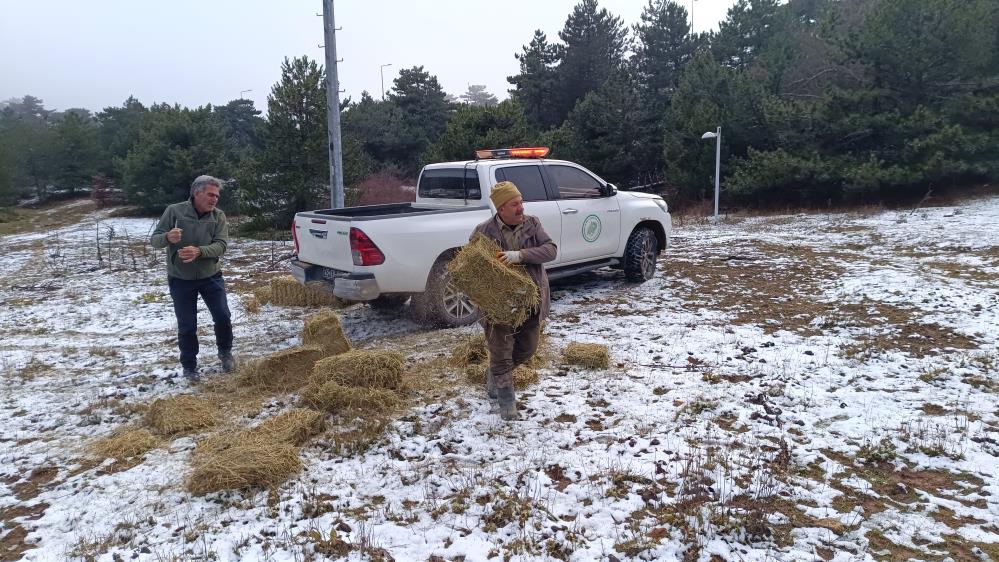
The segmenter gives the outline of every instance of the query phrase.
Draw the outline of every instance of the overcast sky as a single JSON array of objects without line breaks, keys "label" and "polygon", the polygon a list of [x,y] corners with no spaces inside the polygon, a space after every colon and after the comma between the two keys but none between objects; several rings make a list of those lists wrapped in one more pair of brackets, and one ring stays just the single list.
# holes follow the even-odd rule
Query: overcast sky
[{"label": "overcast sky", "polygon": [[[167,102],[192,107],[208,104],[224,104],[243,95],[265,112],[267,95],[279,76],[283,58],[306,55],[323,64],[322,0],[85,0],[0,0],[0,101],[29,94],[41,98],[49,110],[82,107],[95,110],[120,105],[132,94],[145,104]],[[553,41],[578,0],[505,0],[497,3],[472,0],[336,0],[337,48],[341,88],[356,101],[364,89],[377,96],[380,89],[380,64],[392,63],[384,69],[385,89],[389,89],[399,69],[422,65],[438,78],[446,92],[459,96],[471,84],[483,84],[500,99],[507,97],[508,77],[520,69],[514,57],[530,41],[535,29],[541,29]],[[694,31],[714,30],[735,0],[681,0],[689,11],[693,2]],[[599,3],[630,26],[635,24],[648,0],[603,0]]]}]

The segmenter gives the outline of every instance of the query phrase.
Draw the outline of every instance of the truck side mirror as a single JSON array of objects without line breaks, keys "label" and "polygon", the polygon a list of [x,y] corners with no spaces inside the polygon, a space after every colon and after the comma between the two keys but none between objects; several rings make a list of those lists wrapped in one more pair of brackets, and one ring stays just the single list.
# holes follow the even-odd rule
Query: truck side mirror
[{"label": "truck side mirror", "polygon": [[603,190],[603,194],[606,198],[617,194],[618,190],[614,184],[609,183],[604,186]]}]

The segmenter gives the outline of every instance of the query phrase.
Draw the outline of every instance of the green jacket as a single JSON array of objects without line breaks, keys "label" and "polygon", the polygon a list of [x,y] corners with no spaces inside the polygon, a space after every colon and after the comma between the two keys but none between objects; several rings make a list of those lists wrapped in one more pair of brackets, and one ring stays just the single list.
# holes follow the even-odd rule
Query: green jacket
[{"label": "green jacket", "polygon": [[[212,276],[220,271],[219,259],[227,249],[228,241],[228,226],[225,213],[217,208],[209,213],[199,217],[192,200],[167,206],[150,239],[150,244],[155,248],[167,248],[167,272],[169,277],[190,280],[204,279]],[[177,254],[180,249],[189,245],[198,246],[202,254],[191,263],[183,263]],[[175,227],[182,229],[182,238],[178,244],[170,244],[166,238],[166,233]]]}]

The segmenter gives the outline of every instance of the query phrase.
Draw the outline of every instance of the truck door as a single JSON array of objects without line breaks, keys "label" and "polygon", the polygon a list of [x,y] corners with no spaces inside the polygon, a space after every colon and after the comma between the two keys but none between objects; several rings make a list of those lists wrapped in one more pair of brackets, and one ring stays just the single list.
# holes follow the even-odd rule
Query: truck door
[{"label": "truck door", "polygon": [[604,183],[581,168],[562,164],[545,164],[546,170],[557,191],[557,203],[561,216],[562,230],[560,254],[562,263],[566,264],[613,256],[620,242],[621,217],[618,199],[604,189]]},{"label": "truck door", "polygon": [[540,219],[544,229],[558,247],[558,252],[554,261],[545,265],[549,267],[562,261],[563,252],[561,243],[562,219],[557,203],[551,199],[540,164],[534,163],[527,164],[516,164],[500,167],[495,170],[496,181],[511,181],[517,186],[523,197],[525,206],[525,213],[536,216]]}]

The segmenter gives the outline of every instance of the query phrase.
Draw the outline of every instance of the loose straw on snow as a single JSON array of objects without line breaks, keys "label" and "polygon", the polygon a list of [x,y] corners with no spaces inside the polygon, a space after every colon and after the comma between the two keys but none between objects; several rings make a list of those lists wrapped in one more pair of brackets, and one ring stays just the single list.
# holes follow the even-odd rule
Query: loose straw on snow
[{"label": "loose straw on snow", "polygon": [[160,399],[153,402],[146,416],[146,423],[159,433],[169,435],[196,429],[211,427],[218,423],[217,408],[207,400],[188,395],[179,395],[168,398]]},{"label": "loose straw on snow", "polygon": [[91,446],[91,451],[102,459],[113,458],[117,460],[123,460],[142,455],[157,446],[158,441],[147,429],[135,429],[117,433],[99,440]]}]

